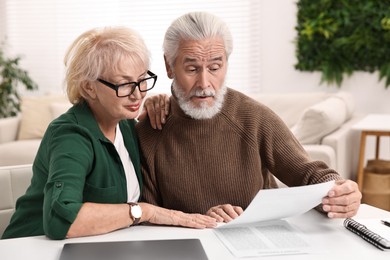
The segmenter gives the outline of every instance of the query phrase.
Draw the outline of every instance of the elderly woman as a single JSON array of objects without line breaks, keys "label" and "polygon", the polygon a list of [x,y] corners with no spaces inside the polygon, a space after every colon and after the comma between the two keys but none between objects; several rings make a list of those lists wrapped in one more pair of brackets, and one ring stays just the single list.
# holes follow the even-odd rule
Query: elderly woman
[{"label": "elderly woman", "polygon": [[142,189],[142,181],[140,169],[140,158],[135,130],[136,118],[147,91],[153,88],[158,77],[149,70],[149,53],[142,39],[135,31],[121,27],[90,30],[79,36],[70,47],[65,57],[67,92],[72,108],[51,123],[46,131],[33,165],[33,175],[31,183],[25,194],[17,201],[16,210],[2,238],[7,238],[40,235],[45,235],[53,239],[59,239],[102,234],[144,222],[168,225],[176,225],[197,228],[214,227],[216,223],[213,218],[197,214],[190,214],[166,209],[142,202],[138,203]]}]

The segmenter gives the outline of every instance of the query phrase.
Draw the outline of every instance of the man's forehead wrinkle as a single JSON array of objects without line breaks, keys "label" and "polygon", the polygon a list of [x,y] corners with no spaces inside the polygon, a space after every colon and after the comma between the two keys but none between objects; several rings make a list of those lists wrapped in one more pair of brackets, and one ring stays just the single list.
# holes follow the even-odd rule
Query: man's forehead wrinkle
[{"label": "man's forehead wrinkle", "polygon": [[223,56],[225,55],[225,51],[224,44],[221,42],[213,40],[205,40],[203,41],[183,41],[180,43],[181,47],[180,53],[181,53],[183,63],[187,63],[208,62],[223,61]]},{"label": "man's forehead wrinkle", "polygon": [[209,62],[222,61],[224,53],[223,50],[214,50],[216,49],[211,50],[199,51],[195,51],[192,49],[191,51],[185,52],[183,53],[184,61],[185,62],[195,62],[202,61]]}]

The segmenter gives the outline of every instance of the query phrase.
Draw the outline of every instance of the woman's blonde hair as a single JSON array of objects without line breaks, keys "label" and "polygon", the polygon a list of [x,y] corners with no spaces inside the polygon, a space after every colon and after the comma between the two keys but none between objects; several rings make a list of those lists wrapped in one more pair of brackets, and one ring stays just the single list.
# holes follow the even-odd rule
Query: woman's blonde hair
[{"label": "woman's blonde hair", "polygon": [[84,101],[83,86],[91,82],[95,81],[101,76],[111,71],[117,70],[122,58],[134,60],[134,64],[139,64],[144,65],[146,69],[149,69],[150,61],[150,57],[149,52],[141,36],[135,31],[129,28],[123,27],[107,27],[103,28],[96,28],[85,32],[78,37],[70,46],[65,56],[64,61],[66,68],[66,76],[65,80],[67,93],[69,101],[74,104]]}]

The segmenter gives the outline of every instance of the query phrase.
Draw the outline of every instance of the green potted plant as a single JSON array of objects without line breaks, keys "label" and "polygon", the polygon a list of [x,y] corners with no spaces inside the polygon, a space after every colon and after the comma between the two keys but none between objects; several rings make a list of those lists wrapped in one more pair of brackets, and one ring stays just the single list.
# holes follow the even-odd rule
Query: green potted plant
[{"label": "green potted plant", "polygon": [[34,90],[38,88],[38,85],[32,80],[27,71],[21,68],[19,64],[21,57],[10,58],[6,57],[4,52],[0,47],[0,118],[3,118],[15,116],[20,112],[20,100],[21,98],[19,93],[21,85],[25,87],[28,90]]},{"label": "green potted plant", "polygon": [[365,0],[366,1],[352,0],[347,1],[331,0],[314,1],[308,0],[299,0],[297,3],[298,11],[297,15],[298,21],[296,28],[297,33],[296,46],[296,55],[298,62],[294,67],[299,71],[320,71],[322,75],[321,81],[341,87],[344,76],[352,75],[356,71],[379,72],[379,80],[385,80],[385,88],[390,88],[390,14],[389,1]]}]

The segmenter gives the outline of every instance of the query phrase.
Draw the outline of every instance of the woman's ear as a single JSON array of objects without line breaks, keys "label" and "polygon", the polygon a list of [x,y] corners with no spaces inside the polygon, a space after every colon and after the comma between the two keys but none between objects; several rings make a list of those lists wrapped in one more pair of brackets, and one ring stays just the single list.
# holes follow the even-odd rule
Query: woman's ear
[{"label": "woman's ear", "polygon": [[168,78],[173,79],[174,77],[174,75],[173,70],[169,64],[165,55],[164,54],[164,58],[166,70]]},{"label": "woman's ear", "polygon": [[82,88],[84,93],[91,99],[95,99],[96,97],[96,84],[92,82],[88,81],[85,82],[81,84],[81,88]]}]

